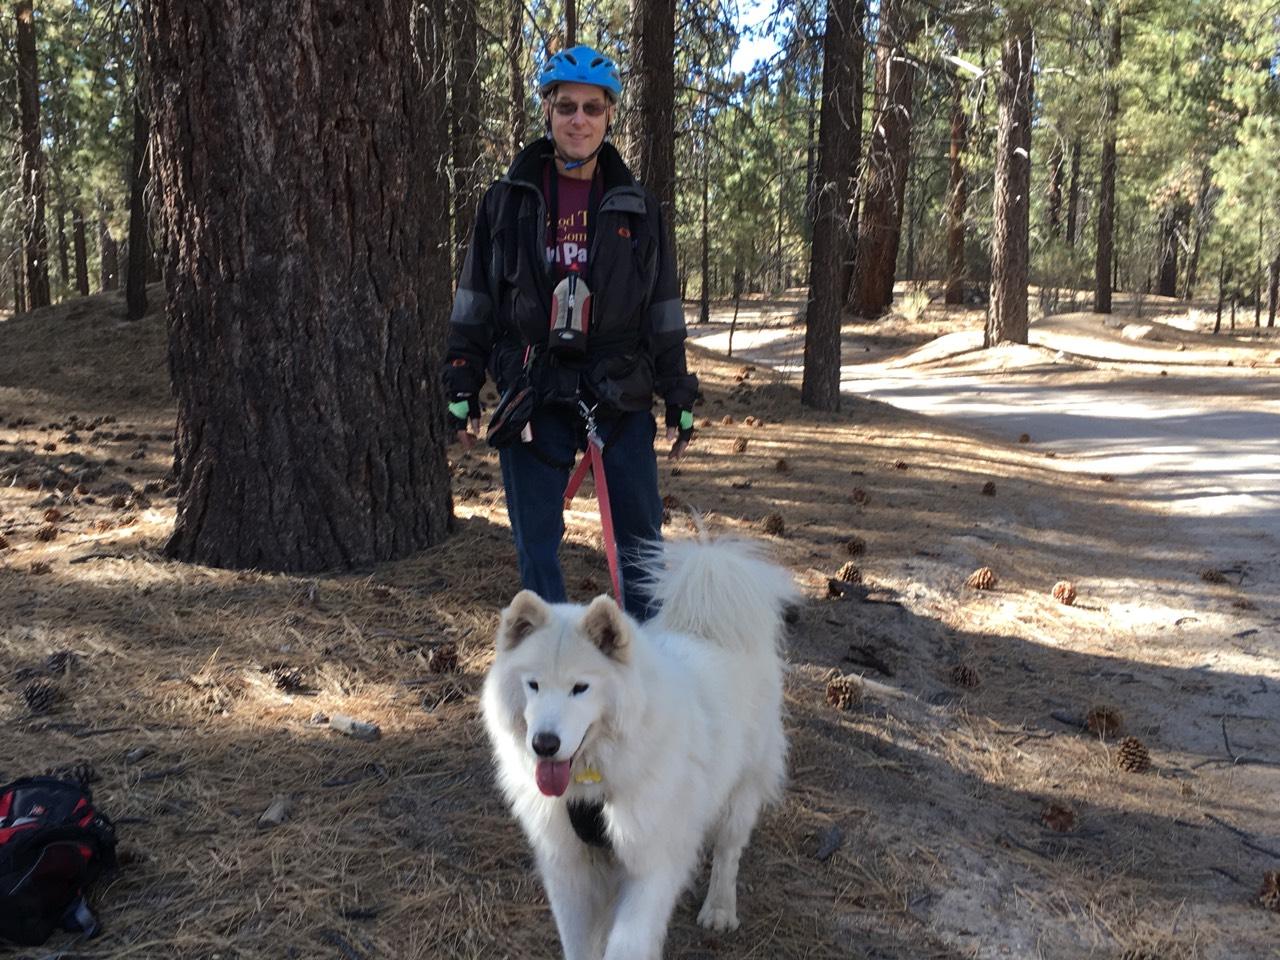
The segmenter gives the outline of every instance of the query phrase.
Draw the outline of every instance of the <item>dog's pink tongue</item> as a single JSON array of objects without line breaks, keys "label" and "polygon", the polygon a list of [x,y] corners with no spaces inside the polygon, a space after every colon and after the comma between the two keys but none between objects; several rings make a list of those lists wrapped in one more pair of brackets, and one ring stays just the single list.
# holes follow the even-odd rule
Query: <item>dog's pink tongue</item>
[{"label": "dog's pink tongue", "polygon": [[544,795],[557,797],[563,795],[569,786],[571,761],[553,761],[541,760],[536,763],[535,777],[538,788]]}]

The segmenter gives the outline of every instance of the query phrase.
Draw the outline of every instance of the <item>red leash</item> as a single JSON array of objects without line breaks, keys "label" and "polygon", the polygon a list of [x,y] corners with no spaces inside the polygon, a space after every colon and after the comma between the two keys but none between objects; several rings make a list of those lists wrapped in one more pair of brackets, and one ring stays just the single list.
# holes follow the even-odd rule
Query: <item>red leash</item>
[{"label": "red leash", "polygon": [[583,457],[571,475],[564,493],[565,508],[569,507],[588,471],[592,473],[600,514],[606,554],[615,598],[620,605],[623,601],[616,539],[614,534],[603,455],[604,445],[597,434],[593,408],[589,408],[580,401],[579,406],[587,424],[587,447]]}]

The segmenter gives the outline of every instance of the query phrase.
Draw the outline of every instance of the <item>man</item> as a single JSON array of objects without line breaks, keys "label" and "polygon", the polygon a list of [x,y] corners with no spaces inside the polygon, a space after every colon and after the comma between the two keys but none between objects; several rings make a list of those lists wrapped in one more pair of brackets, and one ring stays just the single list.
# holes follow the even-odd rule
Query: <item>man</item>
[{"label": "man", "polygon": [[588,412],[604,445],[603,458],[620,564],[624,607],[643,621],[653,612],[636,570],[645,545],[659,540],[662,511],[654,449],[656,426],[651,410],[654,392],[665,400],[670,457],[680,457],[691,438],[697,379],[686,370],[684,321],[675,271],[659,204],[653,194],[638,184],[607,137],[622,88],[615,63],[590,47],[578,46],[550,56],[538,80],[547,135],[526,147],[481,202],[453,308],[444,376],[452,430],[465,448],[474,445],[479,429],[478,395],[488,369],[503,396],[490,427],[490,442],[498,445],[507,504],[523,585],[551,603],[567,599],[557,552],[564,532],[562,498],[577,451],[584,448]]}]

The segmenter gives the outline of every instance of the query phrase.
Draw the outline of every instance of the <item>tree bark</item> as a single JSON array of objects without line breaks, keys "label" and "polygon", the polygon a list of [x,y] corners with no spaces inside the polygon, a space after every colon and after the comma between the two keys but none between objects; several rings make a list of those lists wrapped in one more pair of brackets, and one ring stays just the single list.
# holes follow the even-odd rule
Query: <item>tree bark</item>
[{"label": "tree bark", "polygon": [[412,553],[444,537],[450,514],[443,401],[436,384],[449,300],[447,146],[440,3],[387,0],[357,13],[343,0],[316,0],[300,8],[224,0],[155,0],[141,8],[141,34],[155,135],[154,172],[161,199],[171,371],[178,409],[175,468],[179,490],[178,517],[166,552],[177,559],[225,567],[301,571],[359,567]]},{"label": "tree bark", "polygon": [[1280,296],[1280,253],[1270,264],[1269,273],[1268,318],[1267,326],[1274,329],[1277,314],[1278,300]]},{"label": "tree bark", "polygon": [[966,269],[965,255],[967,186],[964,167],[963,156],[967,141],[967,117],[964,105],[964,84],[957,74],[952,80],[952,97],[950,123],[949,175],[946,209],[947,235],[947,282],[944,301],[950,305],[963,304]]},{"label": "tree bark", "polygon": [[1064,158],[1061,141],[1055,137],[1053,143],[1049,160],[1050,179],[1048,194],[1048,223],[1050,235],[1056,239],[1062,236],[1062,213],[1064,170]]},{"label": "tree bark", "polygon": [[1112,309],[1112,265],[1114,245],[1116,162],[1116,129],[1119,112],[1119,87],[1114,73],[1120,62],[1122,35],[1119,10],[1113,12],[1107,61],[1108,72],[1097,223],[1097,244],[1095,264],[1094,312],[1109,314]]},{"label": "tree bark", "polygon": [[59,282],[62,289],[66,290],[70,288],[72,284],[70,265],[70,246],[66,230],[66,211],[60,202],[55,211],[55,220],[57,227],[57,242],[59,269]]},{"label": "tree bark", "polygon": [[864,319],[878,317],[892,301],[895,269],[899,246],[909,160],[914,86],[917,70],[905,49],[920,28],[920,22],[907,11],[910,0],[884,0],[881,9],[881,25],[877,40],[876,91],[877,106],[862,191],[863,200],[850,301],[853,312]]},{"label": "tree bark", "polygon": [[40,98],[34,21],[32,0],[15,0],[16,27],[15,42],[20,122],[19,169],[23,204],[22,235],[27,309],[35,309],[49,305],[51,300],[48,266],[48,247],[45,211],[44,161],[39,111]]},{"label": "tree bark", "polygon": [[843,304],[840,266],[846,242],[847,211],[852,190],[847,155],[859,137],[859,106],[855,98],[862,57],[861,25],[863,4],[860,0],[829,0],[825,33],[818,166],[815,182],[814,234],[809,272],[811,283],[807,312],[801,402],[818,410],[836,411],[840,409],[841,335],[841,312]]},{"label": "tree bark", "polygon": [[133,135],[130,177],[130,210],[128,256],[126,279],[126,313],[129,320],[138,320],[145,314],[147,306],[146,288],[148,264],[150,258],[148,220],[145,202],[145,195],[149,178],[149,167],[147,158],[148,124],[136,91],[133,106]]},{"label": "tree bark", "polygon": [[632,73],[629,96],[632,101],[632,168],[636,178],[654,193],[662,207],[667,243],[674,247],[675,181],[674,152],[674,50],[675,0],[634,0],[632,31]]},{"label": "tree bark", "polygon": [[476,0],[451,0],[449,73],[450,109],[450,131],[452,151],[453,269],[455,280],[461,270],[472,230],[479,197],[480,178],[478,169],[481,153],[478,112],[480,79],[477,73],[477,42],[478,32]]},{"label": "tree bark", "polygon": [[1161,214],[1161,254],[1156,293],[1161,296],[1177,297],[1179,237],[1179,230],[1184,214],[1180,206],[1171,204]]},{"label": "tree bark", "polygon": [[80,296],[86,296],[90,293],[87,250],[86,225],[82,209],[77,205],[73,211],[73,242],[75,265],[75,286]]},{"label": "tree bark", "polygon": [[1031,119],[1033,38],[1032,25],[1028,15],[1016,12],[1010,14],[1003,46],[998,93],[999,114],[994,182],[991,296],[984,337],[984,346],[989,347],[1005,341],[1023,344],[1028,342],[1028,295],[1029,220],[1031,177]]},{"label": "tree bark", "polygon": [[577,45],[576,33],[577,29],[577,21],[576,4],[575,0],[565,0],[565,48],[570,48]]},{"label": "tree bark", "polygon": [[26,312],[24,281],[24,273],[20,257],[13,260],[12,272],[14,305],[13,310],[14,316],[20,315]]},{"label": "tree bark", "polygon": [[101,289],[109,291],[118,289],[119,279],[119,251],[118,244],[112,235],[107,221],[104,216],[99,222],[99,235],[101,278]]},{"label": "tree bark", "polygon": [[1079,184],[1081,153],[1080,140],[1077,138],[1072,140],[1070,159],[1070,181],[1068,191],[1067,216],[1066,223],[1066,240],[1068,245],[1074,247],[1078,236]]}]

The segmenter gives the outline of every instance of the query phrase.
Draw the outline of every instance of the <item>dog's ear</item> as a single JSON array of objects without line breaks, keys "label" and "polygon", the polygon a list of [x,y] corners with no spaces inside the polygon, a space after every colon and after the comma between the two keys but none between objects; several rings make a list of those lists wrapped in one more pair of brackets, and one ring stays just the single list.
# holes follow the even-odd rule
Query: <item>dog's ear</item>
[{"label": "dog's ear", "polygon": [[529,590],[521,590],[502,614],[497,636],[497,645],[500,650],[509,649],[516,646],[528,636],[547,622],[549,614],[549,607],[537,594]]},{"label": "dog's ear", "polygon": [[626,617],[613,599],[607,595],[601,595],[594,599],[583,616],[579,627],[584,635],[607,656],[615,660],[626,663],[629,658],[631,635],[631,628]]}]

